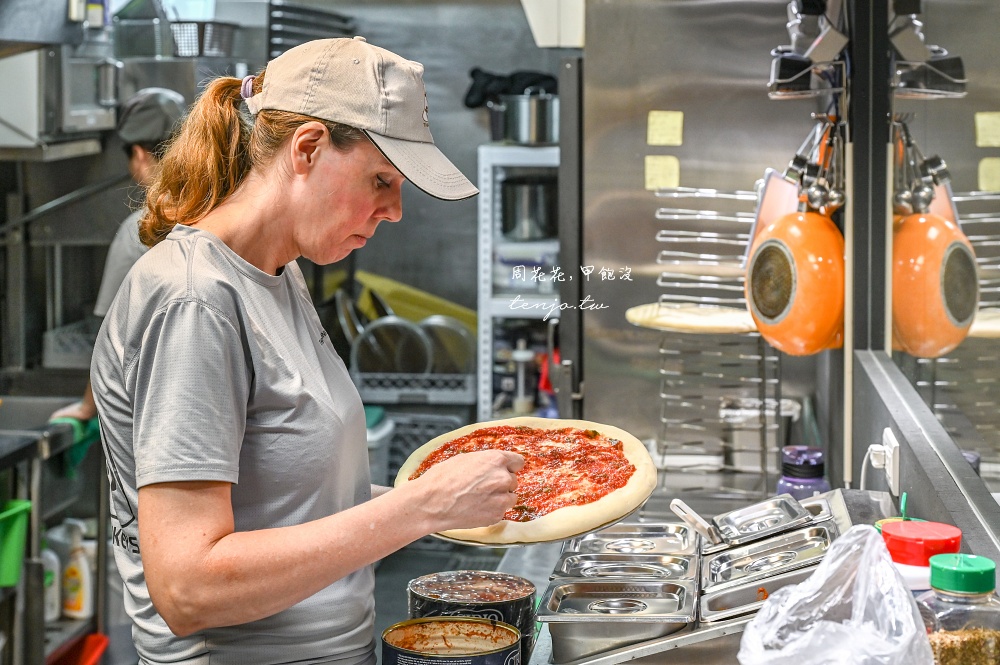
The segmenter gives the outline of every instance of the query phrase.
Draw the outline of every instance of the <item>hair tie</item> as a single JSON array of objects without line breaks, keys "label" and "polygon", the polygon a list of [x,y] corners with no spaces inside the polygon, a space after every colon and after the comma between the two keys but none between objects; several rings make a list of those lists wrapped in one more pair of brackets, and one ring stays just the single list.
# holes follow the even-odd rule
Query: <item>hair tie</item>
[{"label": "hair tie", "polygon": [[247,75],[242,79],[241,90],[241,95],[243,99],[248,99],[254,95],[253,90],[254,75]]}]

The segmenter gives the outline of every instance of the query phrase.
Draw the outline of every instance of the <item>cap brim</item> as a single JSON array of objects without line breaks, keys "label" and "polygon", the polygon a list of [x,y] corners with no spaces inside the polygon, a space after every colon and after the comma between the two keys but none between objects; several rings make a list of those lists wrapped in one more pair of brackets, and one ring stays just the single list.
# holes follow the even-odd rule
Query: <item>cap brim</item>
[{"label": "cap brim", "polygon": [[421,190],[434,197],[445,200],[462,200],[477,195],[479,191],[447,158],[434,144],[396,139],[365,131],[369,138],[389,161],[398,169],[403,176]]}]

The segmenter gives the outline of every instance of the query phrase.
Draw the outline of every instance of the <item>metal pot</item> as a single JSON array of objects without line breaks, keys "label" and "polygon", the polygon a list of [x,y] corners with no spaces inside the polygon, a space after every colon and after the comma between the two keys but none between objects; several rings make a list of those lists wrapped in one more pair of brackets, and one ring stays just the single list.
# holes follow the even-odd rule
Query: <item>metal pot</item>
[{"label": "metal pot", "polygon": [[519,176],[506,178],[502,184],[502,232],[508,239],[525,241],[556,237],[557,233],[557,187],[555,178]]},{"label": "metal pot", "polygon": [[493,140],[511,142],[521,144],[556,144],[559,140],[559,97],[535,88],[528,88],[523,95],[502,95],[499,102],[487,102],[491,112],[491,129]]}]

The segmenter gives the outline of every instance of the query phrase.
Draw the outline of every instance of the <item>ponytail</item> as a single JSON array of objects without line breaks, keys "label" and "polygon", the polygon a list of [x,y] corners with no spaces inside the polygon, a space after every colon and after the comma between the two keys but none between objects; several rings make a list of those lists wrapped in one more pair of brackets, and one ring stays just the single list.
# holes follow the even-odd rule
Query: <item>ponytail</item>
[{"label": "ponytail", "polygon": [[[350,126],[285,111],[265,110],[258,113],[252,126],[240,110],[242,80],[231,77],[218,77],[208,84],[170,144],[146,193],[146,212],[140,223],[139,236],[144,245],[152,246],[163,240],[177,223],[189,225],[200,220],[234,193],[252,169],[269,163],[287,138],[304,122],[319,121],[327,127],[333,146],[344,152],[366,137],[362,131]],[[267,70],[262,70],[253,81],[254,94],[260,93]]]},{"label": "ponytail", "polygon": [[250,129],[240,112],[241,94],[241,80],[233,77],[219,77],[212,81],[200,96],[159,164],[158,172],[148,190],[146,199],[147,211],[140,223],[140,238],[144,244],[152,246],[163,240],[177,223],[189,224],[194,223],[220,204],[235,191],[250,170],[247,151]]}]

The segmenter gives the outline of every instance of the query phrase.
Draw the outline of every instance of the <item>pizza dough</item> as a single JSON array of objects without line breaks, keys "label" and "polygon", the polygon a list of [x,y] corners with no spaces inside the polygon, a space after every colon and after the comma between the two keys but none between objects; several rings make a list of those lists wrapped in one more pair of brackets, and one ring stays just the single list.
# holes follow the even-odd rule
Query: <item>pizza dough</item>
[{"label": "pizza dough", "polygon": [[992,338],[1000,338],[1000,309],[990,308],[985,308],[978,311],[968,333],[969,337]]},{"label": "pizza dough", "polygon": [[480,429],[500,426],[527,427],[545,430],[572,428],[583,430],[595,430],[605,436],[622,442],[622,454],[636,468],[625,485],[587,504],[565,506],[527,522],[502,521],[491,526],[471,529],[459,529],[442,532],[440,536],[470,544],[497,545],[541,542],[563,540],[617,521],[636,509],[649,497],[656,485],[657,475],[656,469],[644,444],[634,436],[618,428],[589,421],[525,417],[507,419],[473,424],[436,437],[413,452],[400,469],[394,483],[397,487],[409,481],[410,477],[430,454],[450,442]]},{"label": "pizza dough", "polygon": [[667,262],[660,264],[658,272],[699,276],[740,279],[746,275],[746,268],[742,263],[738,262],[708,264],[689,261],[683,262]]},{"label": "pizza dough", "polygon": [[756,331],[756,326],[749,312],[745,309],[707,305],[667,305],[656,303],[652,303],[629,308],[626,312],[626,319],[634,325],[663,331],[708,334],[742,334]]}]

